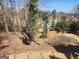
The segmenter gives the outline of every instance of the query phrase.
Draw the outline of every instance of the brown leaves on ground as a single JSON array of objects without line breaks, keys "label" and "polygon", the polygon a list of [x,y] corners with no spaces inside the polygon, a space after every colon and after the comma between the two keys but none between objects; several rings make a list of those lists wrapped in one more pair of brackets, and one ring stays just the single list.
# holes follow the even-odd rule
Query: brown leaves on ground
[{"label": "brown leaves on ground", "polygon": [[[22,39],[20,39],[24,37],[23,36],[21,33],[15,32],[11,32],[7,33],[1,33],[0,35],[2,35],[4,37],[4,34],[6,38],[5,38],[6,39],[2,41],[0,45],[1,49],[0,50],[0,55],[7,55],[17,53],[15,54],[20,53],[31,51],[54,51],[56,50],[52,47],[48,45],[37,45],[36,43],[32,42],[31,45],[27,45],[23,44]],[[7,47],[7,45],[8,45],[8,46]]]}]

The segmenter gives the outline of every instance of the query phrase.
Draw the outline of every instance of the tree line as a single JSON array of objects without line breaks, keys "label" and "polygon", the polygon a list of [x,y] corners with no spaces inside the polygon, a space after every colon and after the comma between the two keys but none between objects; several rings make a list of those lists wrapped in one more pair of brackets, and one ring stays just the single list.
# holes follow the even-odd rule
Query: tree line
[{"label": "tree line", "polygon": [[[38,8],[38,2],[37,4],[38,0],[27,0],[28,2],[26,3],[28,3],[27,7],[25,7],[24,9],[20,9],[18,13],[22,16],[19,17],[19,19],[16,17],[13,16],[17,16],[17,13],[15,12],[16,11],[9,8],[6,8],[3,2],[3,0],[0,0],[0,5],[3,11],[3,18],[0,17],[0,20],[4,19],[3,20],[3,21],[4,22],[0,21],[0,31],[3,32],[1,31],[11,32],[9,31],[16,32],[23,32],[27,33],[27,35],[31,38],[29,39],[34,39],[34,37],[36,34],[37,24],[37,20],[40,18],[42,18],[42,20],[44,23],[43,30],[43,34],[45,38],[47,37],[48,25],[49,19],[50,21],[49,17],[52,17],[52,21],[51,25],[49,29],[50,30],[54,31],[54,30],[58,32],[63,32],[72,33],[76,33],[76,32],[79,28],[79,21],[77,21],[77,22],[72,20],[72,17],[70,20],[72,21],[67,21],[67,16],[63,14],[65,13],[61,13],[60,21],[56,23],[55,22],[55,21],[57,17],[57,15],[56,17],[57,13],[56,10],[51,11],[53,12],[48,12],[40,11]],[[76,17],[78,17],[79,14],[77,13],[79,10],[79,6],[76,6],[75,10],[76,8],[74,15]],[[27,15],[26,14],[26,10],[27,12],[28,10]],[[27,8],[27,10],[25,9]]]}]

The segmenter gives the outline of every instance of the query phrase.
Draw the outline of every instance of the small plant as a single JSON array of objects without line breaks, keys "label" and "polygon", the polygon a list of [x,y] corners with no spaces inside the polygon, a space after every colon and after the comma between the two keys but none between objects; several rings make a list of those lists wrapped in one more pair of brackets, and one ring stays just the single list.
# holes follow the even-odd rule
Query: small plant
[{"label": "small plant", "polygon": [[74,56],[72,54],[71,52],[70,59],[74,59]]}]

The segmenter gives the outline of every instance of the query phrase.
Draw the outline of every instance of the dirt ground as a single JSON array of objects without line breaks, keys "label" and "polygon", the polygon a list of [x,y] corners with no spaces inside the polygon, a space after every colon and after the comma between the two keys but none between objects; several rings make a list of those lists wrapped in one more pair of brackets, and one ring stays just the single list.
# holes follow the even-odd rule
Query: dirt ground
[{"label": "dirt ground", "polygon": [[[9,34],[1,33],[3,36],[6,35],[8,37],[3,39],[5,39],[4,42],[0,45],[5,47],[1,47],[1,49],[0,49],[0,55],[10,55],[10,54],[13,54],[16,53],[17,55],[18,53],[22,53],[22,52],[28,52],[28,51],[49,51],[50,50],[50,51],[55,51],[55,49],[49,45],[38,45],[36,43],[32,42],[31,45],[26,45],[22,42],[22,40],[19,38],[22,37],[22,34],[21,33],[8,33]],[[6,42],[6,39],[7,39],[8,42],[7,43],[5,43]],[[7,45],[7,43],[10,45],[6,46],[5,45]],[[8,35],[8,36],[7,35]]]},{"label": "dirt ground", "polygon": [[[63,52],[61,53],[61,51],[59,51],[65,48],[62,48],[62,47],[54,47],[50,45],[47,45],[44,41],[44,40],[46,40],[46,39],[40,39],[40,38],[37,38],[39,35],[37,35],[37,37],[35,38],[36,42],[40,43],[40,45],[38,45],[37,44],[33,42],[30,45],[26,45],[23,42],[21,38],[24,36],[21,33],[14,32],[13,34],[11,31],[10,33],[6,34],[6,33],[0,33],[0,35],[2,35],[4,38],[3,38],[4,39],[3,42],[1,43],[1,45],[0,45],[0,56],[4,56],[4,55],[10,55],[10,58],[11,58],[11,55],[13,55],[15,54],[19,56],[19,54],[24,55],[23,53],[27,54],[31,52],[32,53],[32,56],[35,56],[33,55],[34,53],[35,55],[39,55],[41,51],[44,56],[45,54],[49,56],[52,55],[56,57],[61,58],[61,59],[67,59],[67,56],[65,56],[65,53]],[[49,35],[47,35],[51,37],[52,35],[55,35],[50,33],[50,32]],[[21,57],[17,57],[17,59]],[[68,52],[64,50],[65,52]],[[50,59],[47,57],[47,59]],[[21,59],[24,59],[24,58],[21,58]],[[54,32],[56,34],[56,32]],[[6,45],[8,45],[6,46]],[[38,57],[40,57],[38,56]],[[62,56],[64,56],[62,57]],[[41,35],[41,34],[40,34]],[[60,48],[60,49],[59,48]],[[62,49],[61,49],[62,48]],[[49,52],[49,53],[48,53]],[[41,58],[40,59],[41,59]],[[45,59],[46,59],[46,58]]]}]

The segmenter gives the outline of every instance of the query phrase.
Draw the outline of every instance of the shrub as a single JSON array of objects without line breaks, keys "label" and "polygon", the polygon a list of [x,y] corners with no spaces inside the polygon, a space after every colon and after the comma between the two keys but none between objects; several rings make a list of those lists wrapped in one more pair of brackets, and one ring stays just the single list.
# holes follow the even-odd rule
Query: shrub
[{"label": "shrub", "polygon": [[71,52],[70,59],[74,59],[74,56],[72,54]]},{"label": "shrub", "polygon": [[4,28],[4,23],[0,23],[0,32],[5,31]]},{"label": "shrub", "polygon": [[77,30],[79,30],[79,22],[73,22],[70,24],[69,31],[69,32],[74,33],[76,33]]}]

